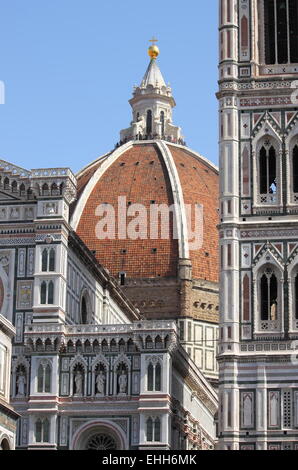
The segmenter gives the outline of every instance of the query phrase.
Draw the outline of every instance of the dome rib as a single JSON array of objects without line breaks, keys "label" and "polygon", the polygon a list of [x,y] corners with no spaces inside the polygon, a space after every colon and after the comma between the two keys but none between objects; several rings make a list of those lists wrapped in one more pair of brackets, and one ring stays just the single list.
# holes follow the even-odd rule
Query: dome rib
[{"label": "dome rib", "polygon": [[184,259],[188,259],[189,255],[188,232],[184,199],[180,180],[174,160],[171,152],[169,148],[164,141],[158,141],[157,145],[160,150],[162,157],[163,155],[164,162],[167,168],[172,190],[175,207],[177,228],[179,248],[179,258]]},{"label": "dome rib", "polygon": [[[95,171],[95,167],[80,173],[83,185],[71,221],[72,226],[90,249],[95,251],[99,261],[104,263],[116,277],[121,271],[126,272],[128,278],[172,278],[176,276],[179,260],[191,259],[193,278],[214,282],[218,281],[217,267],[218,263],[218,237],[216,227],[218,223],[218,168],[199,154],[183,146],[157,140],[147,141],[129,141],[110,154]],[[126,197],[127,207],[132,204],[139,203],[150,213],[152,203],[171,207],[175,204],[175,217],[171,217],[172,222],[177,221],[176,235],[166,239],[160,237],[152,239],[147,231],[147,238],[131,239],[116,235],[115,239],[97,239],[94,232],[97,224],[95,213],[97,205],[107,203],[116,208],[119,203],[119,196]],[[196,240],[193,233],[194,228],[199,240],[200,233],[196,229],[203,227],[202,246],[195,248],[192,240]],[[195,207],[202,206],[202,220],[197,223]],[[115,209],[117,228],[118,211]],[[189,215],[191,215],[191,224],[188,228]],[[128,223],[133,215],[128,215]]]}]

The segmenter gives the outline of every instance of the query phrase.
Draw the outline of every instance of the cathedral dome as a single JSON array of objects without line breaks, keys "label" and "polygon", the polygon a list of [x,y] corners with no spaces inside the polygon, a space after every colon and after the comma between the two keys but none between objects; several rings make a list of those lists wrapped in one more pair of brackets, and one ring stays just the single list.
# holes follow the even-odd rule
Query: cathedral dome
[{"label": "cathedral dome", "polygon": [[157,54],[152,54],[149,65],[139,86],[135,87],[130,102],[132,109],[132,121],[130,127],[120,132],[120,141],[113,151],[99,158],[77,174],[78,198],[71,208],[71,226],[97,258],[119,281],[132,301],[147,318],[171,318],[191,316],[206,321],[218,321],[218,235],[217,231],[218,217],[218,170],[216,166],[186,146],[180,127],[173,125],[172,113],[175,103],[170,86],[165,81],[156,62]]},{"label": "cathedral dome", "polygon": [[[216,167],[198,154],[186,147],[161,140],[151,141],[130,141],[109,154],[102,157],[85,168],[78,175],[78,198],[73,209],[72,226],[90,249],[95,252],[97,259],[117,278],[122,271],[129,278],[177,277],[179,259],[191,259],[193,278],[218,282],[218,237],[216,228],[218,221],[218,172]],[[174,204],[177,210],[176,221],[181,224],[181,232],[176,238],[173,232],[174,220],[169,226],[169,237],[163,239],[160,232],[158,238],[151,238],[152,210],[156,207],[162,205],[169,207]],[[135,239],[126,233],[124,237],[123,231],[119,226],[119,209],[122,215],[127,214],[126,224],[129,232],[129,224],[133,219],[134,204],[142,205],[146,210],[146,219],[140,230],[140,239]],[[100,205],[106,205],[115,209],[115,223],[111,222],[110,228],[116,228],[106,236],[110,239],[98,238],[97,225],[100,219],[96,214]],[[201,240],[191,237],[187,229],[187,205],[190,209],[192,222],[191,230],[195,230],[195,222],[200,231],[197,235]],[[195,221],[195,205],[203,207],[199,212],[199,219]],[[100,215],[104,216],[104,206]]]}]

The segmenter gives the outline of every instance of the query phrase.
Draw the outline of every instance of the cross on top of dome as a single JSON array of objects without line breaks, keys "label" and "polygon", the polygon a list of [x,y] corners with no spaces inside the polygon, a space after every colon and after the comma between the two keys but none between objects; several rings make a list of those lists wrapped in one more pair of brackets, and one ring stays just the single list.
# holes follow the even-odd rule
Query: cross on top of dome
[{"label": "cross on top of dome", "polygon": [[155,43],[159,41],[153,36],[153,38],[148,41],[152,43],[148,50],[148,55],[152,58],[150,59],[154,60],[158,57],[159,53],[159,49],[157,45]]}]

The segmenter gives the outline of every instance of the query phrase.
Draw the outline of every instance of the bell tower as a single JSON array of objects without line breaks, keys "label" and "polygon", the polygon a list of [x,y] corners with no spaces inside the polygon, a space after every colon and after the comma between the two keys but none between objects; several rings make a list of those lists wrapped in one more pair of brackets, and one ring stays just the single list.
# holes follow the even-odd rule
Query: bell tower
[{"label": "bell tower", "polygon": [[298,0],[220,0],[219,5],[219,82],[220,176],[221,220],[219,228],[221,257],[219,365],[220,377],[219,443],[222,450],[297,450],[298,406],[298,374],[297,370],[298,324],[298,78]]}]

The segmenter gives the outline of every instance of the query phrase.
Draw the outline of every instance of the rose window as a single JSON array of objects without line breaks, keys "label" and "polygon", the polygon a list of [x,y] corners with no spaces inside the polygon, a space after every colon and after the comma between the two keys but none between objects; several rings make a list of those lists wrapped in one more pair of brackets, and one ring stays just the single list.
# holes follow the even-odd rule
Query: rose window
[{"label": "rose window", "polygon": [[93,436],[88,440],[86,447],[87,450],[117,450],[117,447],[116,442],[111,436],[104,434],[97,434]]}]

